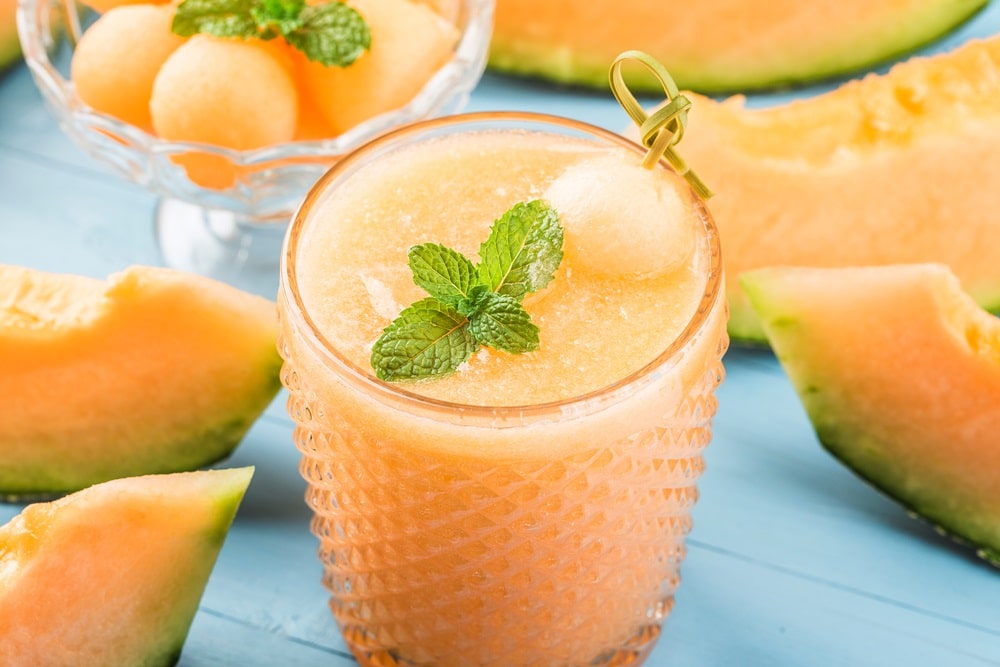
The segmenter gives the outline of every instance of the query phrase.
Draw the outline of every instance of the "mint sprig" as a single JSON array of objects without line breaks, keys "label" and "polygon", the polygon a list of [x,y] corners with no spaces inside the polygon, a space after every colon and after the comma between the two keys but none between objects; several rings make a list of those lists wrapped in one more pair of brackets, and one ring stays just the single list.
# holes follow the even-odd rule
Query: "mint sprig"
[{"label": "mint sprig", "polygon": [[557,212],[541,199],[517,204],[495,221],[488,238],[480,247],[480,262],[475,264],[459,252],[439,244],[427,243],[409,248],[408,259],[414,282],[430,295],[405,309],[384,331],[373,347],[370,362],[378,378],[388,381],[428,378],[452,373],[483,345],[516,354],[538,349],[539,331],[520,302],[527,294],[544,288],[552,280],[562,258],[563,231]]},{"label": "mint sprig", "polygon": [[230,38],[258,38],[268,40],[281,35],[291,45],[305,54],[307,58],[327,66],[347,67],[370,47],[371,37],[368,24],[358,12],[342,2],[331,0],[321,5],[306,5],[304,0],[183,0],[178,6],[172,22],[172,32],[187,37],[201,33]]}]

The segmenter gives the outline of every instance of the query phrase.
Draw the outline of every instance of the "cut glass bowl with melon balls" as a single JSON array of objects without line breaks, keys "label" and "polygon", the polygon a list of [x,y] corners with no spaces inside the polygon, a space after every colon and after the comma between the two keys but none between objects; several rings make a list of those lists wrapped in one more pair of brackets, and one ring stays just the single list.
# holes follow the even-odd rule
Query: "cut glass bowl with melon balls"
[{"label": "cut glass bowl with melon balls", "polygon": [[75,0],[19,0],[18,26],[30,72],[63,130],[88,154],[121,176],[159,196],[153,225],[164,262],[169,266],[221,279],[253,292],[275,294],[280,245],[288,221],[312,183],[343,155],[396,126],[461,110],[483,71],[491,28],[493,0],[351,0],[350,6],[366,19],[372,45],[349,67],[327,67],[312,61],[282,37],[268,40],[225,38],[204,34],[182,37],[169,30],[179,3],[123,4],[121,0],[95,0],[86,7]]}]

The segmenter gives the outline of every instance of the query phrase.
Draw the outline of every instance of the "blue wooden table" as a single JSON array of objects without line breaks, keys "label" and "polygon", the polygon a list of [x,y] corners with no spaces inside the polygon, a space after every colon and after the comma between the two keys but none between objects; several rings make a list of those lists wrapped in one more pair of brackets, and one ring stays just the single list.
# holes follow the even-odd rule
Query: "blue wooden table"
[{"label": "blue wooden table", "polygon": [[[732,350],[725,359],[729,375],[720,392],[720,410],[704,476],[677,603],[649,666],[904,665],[944,667],[1000,665],[1000,574],[872,490],[822,451],[783,371],[769,352]],[[353,665],[329,613],[318,564],[288,419],[280,395],[226,465],[256,465],[257,473],[212,575],[180,662],[183,667]],[[106,172],[65,139],[42,102],[24,65],[0,76],[0,262],[103,277],[130,264],[161,264],[151,225],[154,197]],[[608,95],[549,89],[544,86],[487,75],[474,94],[469,109],[532,109],[575,117],[621,130],[628,120]],[[966,39],[1000,32],[1000,7],[995,3],[973,21],[925,52],[953,47]],[[21,507],[0,504],[0,523],[17,513]],[[785,99],[782,95],[750,100],[764,104]]]}]

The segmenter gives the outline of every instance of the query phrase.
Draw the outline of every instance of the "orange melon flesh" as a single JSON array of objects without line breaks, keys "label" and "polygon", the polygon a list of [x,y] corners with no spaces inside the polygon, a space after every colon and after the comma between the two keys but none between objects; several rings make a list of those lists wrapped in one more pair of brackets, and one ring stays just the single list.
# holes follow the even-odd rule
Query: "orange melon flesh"
[{"label": "orange melon flesh", "polygon": [[81,0],[78,5],[85,5],[102,14],[120,6],[125,6],[139,4],[165,4],[170,1],[177,5],[180,0]]},{"label": "orange melon flesh", "polygon": [[152,129],[150,110],[150,98],[154,79],[168,57],[185,42],[184,38],[172,32],[171,27],[175,11],[171,5],[132,4],[114,8],[104,14],[86,30],[74,49],[71,64],[71,77],[77,93],[82,101],[97,110],[148,131]]},{"label": "orange melon flesh", "polygon": [[451,57],[460,35],[456,26],[438,15],[426,5],[403,0],[352,0],[350,4],[364,17],[371,31],[371,47],[348,67],[328,67],[313,61],[306,61],[304,75],[305,95],[315,103],[328,124],[338,135],[375,116],[403,107],[415,97],[438,69]]},{"label": "orange melon flesh", "polygon": [[0,70],[19,59],[21,53],[15,18],[17,0],[0,0]]},{"label": "orange melon flesh", "polygon": [[[846,73],[906,52],[937,37],[977,12],[987,0],[893,0],[881,2],[862,0],[706,0],[695,2],[632,0],[497,0],[489,63],[494,69],[549,78],[560,82],[607,87],[607,67],[620,52],[631,49],[645,50],[663,63],[682,87],[709,92],[742,91],[801,82]],[[659,87],[652,78],[642,79],[642,87],[659,93]]]},{"label": "orange melon flesh", "polygon": [[273,303],[216,281],[167,269],[135,266],[104,281],[76,276],[48,274],[20,267],[0,266],[0,406],[0,496],[73,491],[114,477],[195,469],[227,456],[278,390],[280,360],[275,349],[277,326]]},{"label": "orange melon flesh", "polygon": [[991,310],[1000,308],[1000,227],[995,218],[1000,205],[1000,171],[991,168],[1000,152],[1000,98],[995,91],[1000,75],[1000,37],[970,43],[953,52],[898,64],[888,74],[854,81],[826,94],[767,109],[746,109],[739,98],[720,103],[691,94],[693,104],[680,152],[717,195],[708,203],[720,229],[727,265],[731,336],[737,340],[764,341],[763,330],[735,280],[740,273],[757,268],[780,265],[828,267],[931,262],[947,263],[979,304]]},{"label": "orange melon flesh", "polygon": [[1000,321],[979,308],[947,268],[939,263],[832,269],[784,268],[760,269],[741,278],[778,357],[800,397],[823,446],[853,470],[903,505],[961,540],[978,546],[982,556],[1000,565],[1000,369]]},{"label": "orange melon flesh", "polygon": [[0,653],[6,666],[42,667],[168,666],[177,661],[212,569],[253,472],[252,467],[122,479],[100,484],[50,503],[30,505],[0,530]]}]

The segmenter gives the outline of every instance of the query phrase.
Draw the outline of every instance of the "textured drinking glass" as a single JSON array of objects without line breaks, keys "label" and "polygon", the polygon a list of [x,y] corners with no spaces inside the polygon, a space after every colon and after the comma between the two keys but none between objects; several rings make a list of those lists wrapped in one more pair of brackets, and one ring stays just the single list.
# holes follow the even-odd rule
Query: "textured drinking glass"
[{"label": "textured drinking glass", "polygon": [[456,404],[416,395],[411,385],[382,383],[366,368],[355,366],[318,328],[301,295],[298,267],[303,235],[316,222],[315,207],[349,189],[356,169],[391,157],[394,150],[440,136],[485,129],[528,131],[585,138],[597,145],[643,150],[618,136],[579,122],[532,114],[490,112],[423,122],[380,138],[341,161],[310,192],[286,236],[279,297],[283,369],[307,493],[333,613],[352,652],[363,665],[479,666],[639,665],[648,654],[672,605],[700,474],[716,407],[714,392],[724,376],[720,358],[727,346],[721,258],[716,228],[704,207],[696,201],[699,242],[708,274],[699,306],[679,337],[642,369],[601,389],[558,402],[511,407]]}]

